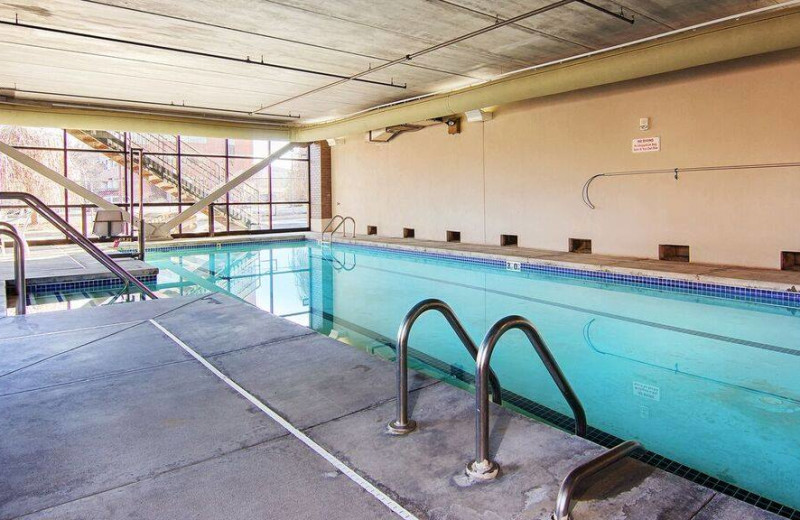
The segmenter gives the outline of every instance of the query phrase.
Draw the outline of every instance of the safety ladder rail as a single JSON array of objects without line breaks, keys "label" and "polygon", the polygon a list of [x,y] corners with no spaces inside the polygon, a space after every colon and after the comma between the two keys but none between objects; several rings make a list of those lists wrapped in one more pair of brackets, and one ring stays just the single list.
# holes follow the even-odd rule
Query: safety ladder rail
[{"label": "safety ladder rail", "polygon": [[322,255],[323,259],[330,262],[337,271],[353,271],[356,267],[356,263],[357,263],[355,254],[351,252],[353,260],[352,265],[348,266],[347,261],[347,252],[343,252],[342,256],[343,260],[341,261],[337,258],[332,250],[327,250],[327,248],[323,248]]},{"label": "safety ladder rail", "polygon": [[[15,227],[9,223],[5,222],[0,222],[0,236],[5,236],[10,238],[14,243],[14,261],[15,285],[17,294],[16,315],[22,315],[26,314],[27,298],[27,289],[25,275],[25,243]],[[1,287],[0,290],[5,291],[5,287]]]},{"label": "safety ladder rail", "polygon": [[644,447],[637,441],[630,440],[622,443],[573,469],[563,480],[559,490],[555,509],[551,516],[552,520],[571,520],[570,511],[574,493],[582,481],[606,469],[636,451]]},{"label": "safety ladder rail", "polygon": [[0,192],[0,200],[18,200],[23,202],[46,219],[52,225],[84,250],[119,278],[135,286],[145,295],[153,299],[157,299],[156,295],[142,282],[118,264],[110,257],[89,240],[75,230],[62,218],[38,198],[28,193],[22,192]]},{"label": "safety ladder rail", "polygon": [[[397,375],[397,388],[396,419],[390,422],[386,428],[389,433],[395,435],[403,435],[413,432],[417,426],[416,422],[408,419],[408,368],[407,364],[408,352],[408,341],[412,327],[418,318],[424,313],[434,310],[442,314],[458,337],[473,359],[477,360],[478,350],[474,342],[470,337],[450,306],[438,299],[426,299],[418,303],[410,309],[404,318],[398,332],[396,357]],[[502,404],[501,387],[494,372],[489,369],[488,374],[489,383],[491,387],[493,403]]]},{"label": "safety ladder rail", "polygon": [[[346,225],[348,221],[352,222],[353,229],[352,230],[352,237],[355,237],[356,224],[354,219],[350,216],[344,217],[338,214],[332,218],[323,230],[322,233],[321,241],[325,243],[325,233],[330,232],[330,238],[329,242],[332,242],[334,234],[343,226],[345,226],[343,230],[343,236],[347,236]],[[331,228],[336,220],[339,219],[338,223],[331,231]]]},{"label": "safety ladder rail", "polygon": [[522,330],[532,345],[573,412],[575,419],[575,434],[582,437],[586,435],[587,425],[584,409],[546,344],[533,324],[522,316],[512,315],[499,320],[489,329],[480,346],[476,361],[476,455],[475,460],[467,464],[466,473],[475,480],[492,480],[498,475],[499,467],[496,462],[491,460],[489,453],[489,411],[488,388],[491,356],[498,341],[507,332],[514,329]]}]

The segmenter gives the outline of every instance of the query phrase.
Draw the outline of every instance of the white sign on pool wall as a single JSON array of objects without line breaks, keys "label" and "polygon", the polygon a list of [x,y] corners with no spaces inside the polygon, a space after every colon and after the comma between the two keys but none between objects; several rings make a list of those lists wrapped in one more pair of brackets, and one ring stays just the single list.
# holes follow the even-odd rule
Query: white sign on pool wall
[{"label": "white sign on pool wall", "polygon": [[633,139],[632,144],[632,152],[637,153],[656,152],[660,151],[660,137],[648,137],[646,138],[639,138]]}]

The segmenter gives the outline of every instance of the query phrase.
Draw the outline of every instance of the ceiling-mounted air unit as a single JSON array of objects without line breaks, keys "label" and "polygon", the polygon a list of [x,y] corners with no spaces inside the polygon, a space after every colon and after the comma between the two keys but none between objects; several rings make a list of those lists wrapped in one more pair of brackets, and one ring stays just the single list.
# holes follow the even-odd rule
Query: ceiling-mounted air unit
[{"label": "ceiling-mounted air unit", "polygon": [[492,112],[488,111],[484,109],[469,110],[465,114],[468,122],[472,123],[477,122],[483,122],[488,121],[492,119]]}]

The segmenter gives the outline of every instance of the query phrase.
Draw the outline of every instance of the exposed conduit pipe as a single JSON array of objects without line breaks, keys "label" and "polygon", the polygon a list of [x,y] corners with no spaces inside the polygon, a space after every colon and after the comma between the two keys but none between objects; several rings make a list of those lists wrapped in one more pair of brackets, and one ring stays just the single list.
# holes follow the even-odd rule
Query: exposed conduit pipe
[{"label": "exposed conduit pipe", "polygon": [[[381,104],[330,120],[320,120],[308,123],[298,130],[294,136],[295,140],[314,140],[345,135],[363,130],[350,124],[365,117],[414,103],[434,102],[435,98],[450,97],[471,94],[472,90],[490,86],[504,79],[528,79],[524,76],[512,78],[529,72],[535,72],[599,55],[623,50],[635,46],[682,35],[743,18],[790,8],[800,5],[800,0],[790,0],[781,4],[777,4],[667,32],[609,47],[512,71],[471,85],[453,90],[449,89]],[[760,36],[763,49],[731,56],[723,56],[715,60],[706,60],[700,63],[692,63],[682,67],[659,70],[654,73],[659,73],[699,65],[755,54],[788,48],[784,43],[773,45]],[[538,96],[529,96],[500,101],[486,99],[484,104],[480,104],[467,108],[472,109],[511,102]],[[445,115],[430,115],[434,113],[427,110],[425,114],[416,114],[406,120],[418,120]],[[390,122],[378,121],[365,124],[363,128],[376,128],[384,126],[390,126]],[[588,86],[593,86],[631,79],[627,77],[610,81],[598,81]],[[331,127],[347,127],[341,130],[336,128],[327,130]],[[768,23],[773,20],[760,20]],[[772,37],[778,36],[772,31]],[[718,47],[715,52],[720,55]]]},{"label": "exposed conduit pipe", "polygon": [[[103,41],[179,53],[240,63],[255,65],[283,70],[349,80],[348,76],[332,73],[277,64],[263,61],[263,55],[260,61],[251,60],[249,56],[245,58],[241,58],[167,46],[92,34],[24,23],[17,20],[13,22],[0,19],[0,25],[25,28],[59,34]],[[364,79],[354,79],[358,81],[380,86],[406,89],[404,85]]]},{"label": "exposed conduit pipe", "polygon": [[174,111],[165,111],[149,110],[102,105],[44,101],[26,100],[5,101],[0,95],[0,106],[4,106],[35,108],[57,108],[122,113],[156,117],[174,117],[211,122],[218,122],[242,124],[272,124],[281,129],[286,128],[285,122],[218,117],[212,115]]},{"label": "exposed conduit pipe", "polygon": [[562,0],[551,4],[519,15],[482,28],[421,50],[390,61],[373,68],[367,69],[349,77],[296,95],[262,107],[254,111],[253,114],[316,93],[323,91],[389,67],[410,61],[418,57],[450,46],[497,29],[574,2],[578,2],[591,5],[580,0]]},{"label": "exposed conduit pipe", "polygon": [[[36,99],[24,99],[16,98],[16,93],[52,96],[79,99],[86,99],[115,102],[138,104],[150,106],[157,106],[178,109],[189,109],[237,114],[246,114],[250,116],[251,112],[244,110],[227,109],[174,103],[169,103],[145,101],[130,99],[71,94],[14,88],[4,89],[0,86],[0,100],[5,96],[10,103],[17,99],[22,102],[29,101],[36,102],[41,101]],[[262,113],[258,115],[265,117],[270,117],[294,119],[300,119],[302,115]],[[52,100],[42,101],[56,105],[62,105],[61,103]],[[5,95],[4,92],[9,92],[11,96]],[[271,122],[268,119],[264,122]],[[84,105],[79,105],[82,109]]]},{"label": "exposed conduit pipe", "polygon": [[590,209],[597,209],[591,200],[589,190],[591,185],[598,177],[608,177],[645,175],[668,174],[673,175],[675,180],[679,180],[679,173],[737,170],[787,168],[800,167],[800,162],[792,162],[788,163],[773,163],[759,164],[712,166],[685,168],[659,169],[603,173],[597,174],[589,178],[584,185],[582,189],[582,195],[583,201]]}]

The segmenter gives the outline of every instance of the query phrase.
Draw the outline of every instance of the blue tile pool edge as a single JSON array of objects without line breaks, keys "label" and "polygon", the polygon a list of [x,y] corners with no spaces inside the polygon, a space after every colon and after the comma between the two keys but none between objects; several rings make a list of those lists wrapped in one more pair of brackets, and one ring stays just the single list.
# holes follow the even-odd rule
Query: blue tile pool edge
[{"label": "blue tile pool edge", "polygon": [[[48,295],[63,292],[89,291],[111,289],[120,289],[125,286],[125,282],[117,277],[107,278],[87,279],[68,281],[45,283],[33,283],[27,285],[28,294],[39,295]],[[157,282],[157,274],[137,276],[135,277],[145,284],[154,286]]]},{"label": "blue tile pool edge", "polygon": [[[520,261],[520,271],[540,273],[563,278],[590,280],[620,285],[653,289],[733,300],[776,305],[787,307],[800,308],[800,292],[784,291],[733,286],[706,282],[698,282],[674,278],[621,274],[598,270],[546,265],[541,263]],[[389,251],[423,258],[442,259],[472,265],[491,267],[507,271],[507,260],[485,257],[478,253],[453,254],[441,252],[420,251],[395,247],[389,244],[379,245],[345,242],[336,242],[350,247],[379,251]]]},{"label": "blue tile pool edge", "polygon": [[[562,278],[589,280],[624,286],[653,289],[677,293],[714,297],[737,301],[768,304],[794,308],[800,308],[800,292],[770,290],[692,281],[674,278],[622,274],[592,269],[546,265],[536,262],[520,261],[520,271],[539,273]],[[446,260],[469,265],[475,265],[507,271],[507,260],[492,258],[480,253],[466,252],[459,254],[415,250],[384,243],[376,244],[355,243],[347,241],[337,242],[347,247],[377,251],[386,251],[423,258]],[[265,245],[306,242],[313,243],[319,241],[299,236],[287,238],[225,241],[197,244],[185,243],[166,246],[147,246],[146,252],[165,252],[195,250],[223,249],[227,246],[258,245]],[[29,291],[34,291],[31,287],[35,287],[38,293],[94,288],[101,289],[112,287],[122,287],[122,283],[117,280],[117,285],[107,285],[109,280],[85,280],[80,282],[68,282],[30,286]],[[121,248],[121,252],[129,250]]]}]

